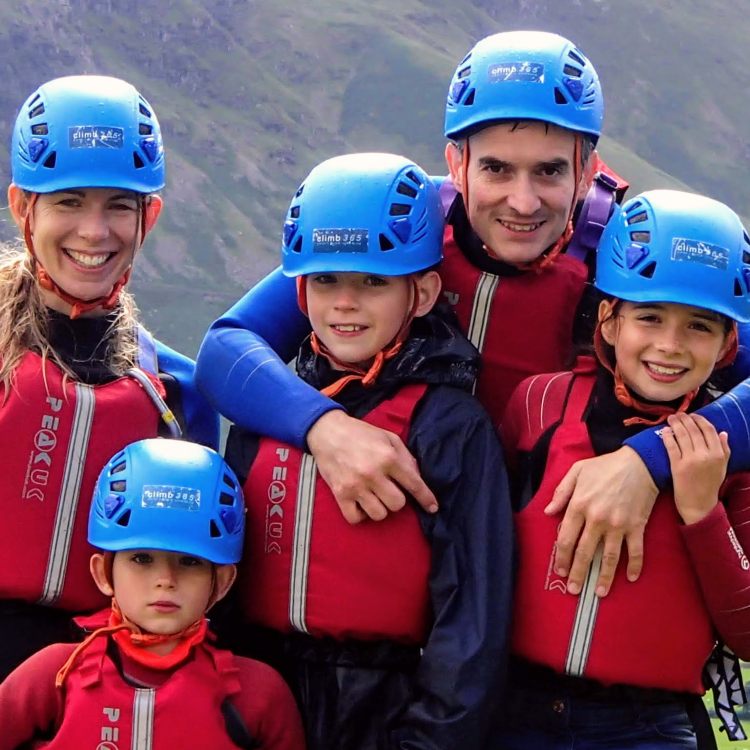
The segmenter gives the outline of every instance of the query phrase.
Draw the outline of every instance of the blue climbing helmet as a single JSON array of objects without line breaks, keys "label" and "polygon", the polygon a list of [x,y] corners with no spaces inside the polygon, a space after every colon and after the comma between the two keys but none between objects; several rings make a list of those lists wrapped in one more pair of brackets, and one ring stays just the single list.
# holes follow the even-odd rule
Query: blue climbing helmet
[{"label": "blue climbing helmet", "polygon": [[113,456],[99,474],[89,515],[88,539],[93,546],[105,550],[151,549],[171,551],[200,557],[218,564],[237,563],[241,557],[244,531],[244,503],[242,490],[234,473],[217,452],[203,446],[185,441],[154,438],[132,443]]},{"label": "blue climbing helmet", "polygon": [[438,190],[423,169],[405,157],[381,153],[358,153],[328,159],[313,169],[294,195],[284,225],[282,245],[283,274],[293,277],[314,273],[339,272],[360,272],[389,276],[406,275],[430,268],[441,261],[444,217]]},{"label": "blue climbing helmet", "polygon": [[479,41],[459,64],[454,74],[448,93],[445,120],[445,136],[455,140],[498,121],[507,120],[538,120],[591,136],[595,144],[601,132],[604,110],[602,91],[597,73],[588,58],[570,41],[556,34],[538,31],[512,31],[491,35]]},{"label": "blue climbing helmet", "polygon": [[17,115],[11,144],[11,169],[13,182],[23,189],[37,193],[47,193],[71,188],[102,187],[130,190],[145,194],[161,190],[165,183],[164,151],[160,126],[151,106],[132,85],[118,78],[90,75],[57,78],[42,85],[27,99]]},{"label": "blue climbing helmet", "polygon": [[667,302],[687,304],[716,312],[740,322],[750,322],[750,241],[741,220],[734,211],[724,204],[707,197],[674,190],[651,190],[634,197],[617,209],[606,226],[599,243],[597,257],[596,287],[608,295],[634,302]]}]

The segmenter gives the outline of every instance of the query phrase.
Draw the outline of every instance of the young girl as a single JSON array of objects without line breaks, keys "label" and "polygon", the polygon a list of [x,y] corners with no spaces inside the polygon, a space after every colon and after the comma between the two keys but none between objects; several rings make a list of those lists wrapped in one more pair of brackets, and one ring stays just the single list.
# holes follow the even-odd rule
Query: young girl
[{"label": "young girl", "polygon": [[157,193],[165,184],[164,154],[159,123],[151,105],[126,81],[101,76],[72,76],[49,81],[36,90],[21,108],[16,119],[11,150],[12,183],[8,190],[9,209],[25,240],[25,248],[0,255],[0,441],[5,469],[0,498],[5,520],[0,527],[0,548],[7,563],[0,572],[0,679],[31,654],[47,644],[71,639],[70,614],[96,610],[106,602],[87,574],[90,549],[86,543],[86,513],[96,477],[109,456],[129,443],[148,436],[184,434],[197,442],[215,446],[218,441],[217,417],[193,386],[193,362],[153,339],[139,324],[134,299],[125,289],[142,242],[157,222],[163,204]]},{"label": "young girl", "polygon": [[[595,340],[596,358],[580,357],[573,371],[527,378],[515,391],[503,424],[503,436],[512,469],[520,557],[513,622],[511,688],[501,746],[505,748],[696,748],[696,740],[687,712],[693,697],[703,693],[702,672],[718,635],[743,658],[750,657],[750,572],[744,549],[750,547],[750,482],[736,474],[725,481],[729,452],[727,437],[691,411],[710,401],[708,383],[714,370],[731,362],[737,347],[736,321],[750,321],[750,244],[738,216],[724,205],[704,197],[673,191],[650,191],[628,201],[610,221],[600,242],[596,286],[604,293]],[[607,548],[597,550],[581,596],[572,596],[552,565],[559,517],[543,513],[558,480],[579,459],[616,450],[627,436],[647,425],[665,424],[661,432],[672,463],[673,491],[660,494],[645,535],[646,568],[637,583],[628,583],[621,565],[609,595],[600,599],[594,585]]]},{"label": "young girl", "polygon": [[237,589],[244,620],[239,629],[240,648],[258,648],[249,628],[261,626],[269,630],[268,642],[281,650],[283,671],[299,700],[310,750],[380,750],[384,748],[481,748],[504,675],[512,572],[512,519],[502,453],[490,418],[470,393],[479,354],[456,328],[451,315],[433,309],[441,287],[435,267],[440,261],[443,223],[438,192],[420,167],[403,157],[387,154],[353,154],[324,161],[309,174],[292,200],[285,225],[282,257],[284,273],[297,278],[300,309],[308,316],[314,333],[300,350],[296,365],[301,378],[330,395],[366,428],[384,428],[408,445],[441,506],[436,515],[424,513],[413,502],[383,521],[349,525],[341,515],[328,486],[317,473],[313,457],[281,441],[232,430],[226,456],[242,480],[248,509],[248,550]]},{"label": "young girl", "polygon": [[291,695],[278,674],[265,665],[211,647],[205,613],[225,595],[234,580],[244,535],[244,503],[237,479],[219,455],[205,447],[182,441],[154,439],[135,442],[113,456],[100,474],[89,517],[89,541],[101,550],[90,557],[91,576],[102,593],[111,599],[111,609],[89,619],[88,625],[97,628],[81,645],[58,644],[47,647],[22,664],[0,686],[0,750],[12,750],[34,740],[34,747],[67,749],[112,747],[169,750],[174,748],[304,750],[300,720]]}]

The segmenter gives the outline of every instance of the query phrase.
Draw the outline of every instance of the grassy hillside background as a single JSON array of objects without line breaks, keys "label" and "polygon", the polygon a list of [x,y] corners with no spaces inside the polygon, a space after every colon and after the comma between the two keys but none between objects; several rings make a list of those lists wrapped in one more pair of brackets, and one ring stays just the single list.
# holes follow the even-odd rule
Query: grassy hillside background
[{"label": "grassy hillside background", "polygon": [[[538,28],[568,35],[593,59],[603,82],[607,107],[602,154],[629,178],[636,188],[677,185],[711,193],[749,216],[750,182],[744,177],[750,151],[747,123],[750,18],[740,8],[714,0],[649,1],[577,0],[561,3],[544,0],[349,0],[345,3],[328,0],[139,0],[28,0],[23,4],[0,4],[0,71],[6,83],[0,90],[0,179],[8,182],[7,151],[13,119],[21,102],[38,84],[54,76],[81,72],[117,75],[136,84],[156,108],[165,133],[169,173],[163,221],[146,246],[135,273],[135,288],[149,325],[170,344],[194,353],[208,323],[274,264],[286,202],[309,168],[326,157],[353,150],[389,150],[408,154],[435,173],[442,173],[442,115],[446,90],[456,62],[480,36],[509,28]],[[15,234],[6,220],[5,237]]]}]

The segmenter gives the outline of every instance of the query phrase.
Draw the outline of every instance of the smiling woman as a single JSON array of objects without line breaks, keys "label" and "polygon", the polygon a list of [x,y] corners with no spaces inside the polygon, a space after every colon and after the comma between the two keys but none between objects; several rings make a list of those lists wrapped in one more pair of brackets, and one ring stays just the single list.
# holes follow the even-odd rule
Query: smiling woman
[{"label": "smiling woman", "polygon": [[193,387],[193,362],[153,339],[138,322],[136,306],[126,287],[140,246],[157,221],[163,203],[158,193],[165,185],[164,151],[159,123],[152,107],[129,82],[103,76],[72,76],[49,81],[36,90],[21,107],[15,123],[11,151],[12,182],[8,190],[9,207],[26,246],[0,255],[0,441],[7,470],[0,493],[6,518],[0,529],[0,549],[15,565],[0,572],[0,679],[30,654],[49,643],[73,638],[69,615],[98,609],[105,600],[89,578],[85,519],[96,476],[109,456],[135,439],[185,433],[197,442],[215,446],[218,436],[217,418]]}]

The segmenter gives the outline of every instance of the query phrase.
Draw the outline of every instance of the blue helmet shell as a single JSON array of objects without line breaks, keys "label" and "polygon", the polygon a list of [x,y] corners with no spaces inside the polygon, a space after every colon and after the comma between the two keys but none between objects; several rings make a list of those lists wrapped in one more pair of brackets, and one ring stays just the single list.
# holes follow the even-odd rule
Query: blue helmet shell
[{"label": "blue helmet shell", "polygon": [[359,272],[390,276],[405,275],[424,270],[440,262],[442,255],[444,216],[438,191],[424,170],[405,157],[381,153],[358,153],[328,159],[314,168],[296,192],[291,202],[284,227],[281,253],[284,274],[291,277],[322,272]]},{"label": "blue helmet shell", "polygon": [[604,113],[603,96],[598,76],[591,62],[572,42],[556,34],[538,31],[510,31],[489,36],[479,41],[459,64],[453,76],[447,99],[445,119],[446,138],[457,139],[502,120],[538,120],[590,136],[595,143],[601,133]]},{"label": "blue helmet shell", "polygon": [[245,508],[242,490],[234,473],[217,452],[203,446],[185,441],[155,438],[132,443],[113,456],[100,473],[95,489],[89,516],[88,539],[92,545],[103,550],[156,549],[197,556],[218,564],[237,563],[241,557],[245,522]]},{"label": "blue helmet shell", "polygon": [[739,322],[750,322],[750,241],[741,220],[734,211],[724,204],[707,197],[674,190],[651,190],[629,200],[613,214],[604,230],[598,248],[595,286],[608,295],[634,302],[673,302],[699,307],[719,313]]},{"label": "blue helmet shell", "polygon": [[16,117],[11,146],[11,169],[13,182],[24,190],[45,193],[74,188],[99,187],[129,190],[145,194],[161,190],[165,183],[164,151],[160,126],[151,106],[131,84],[119,79],[105,76],[81,75],[54,79],[42,85],[26,101]]}]

